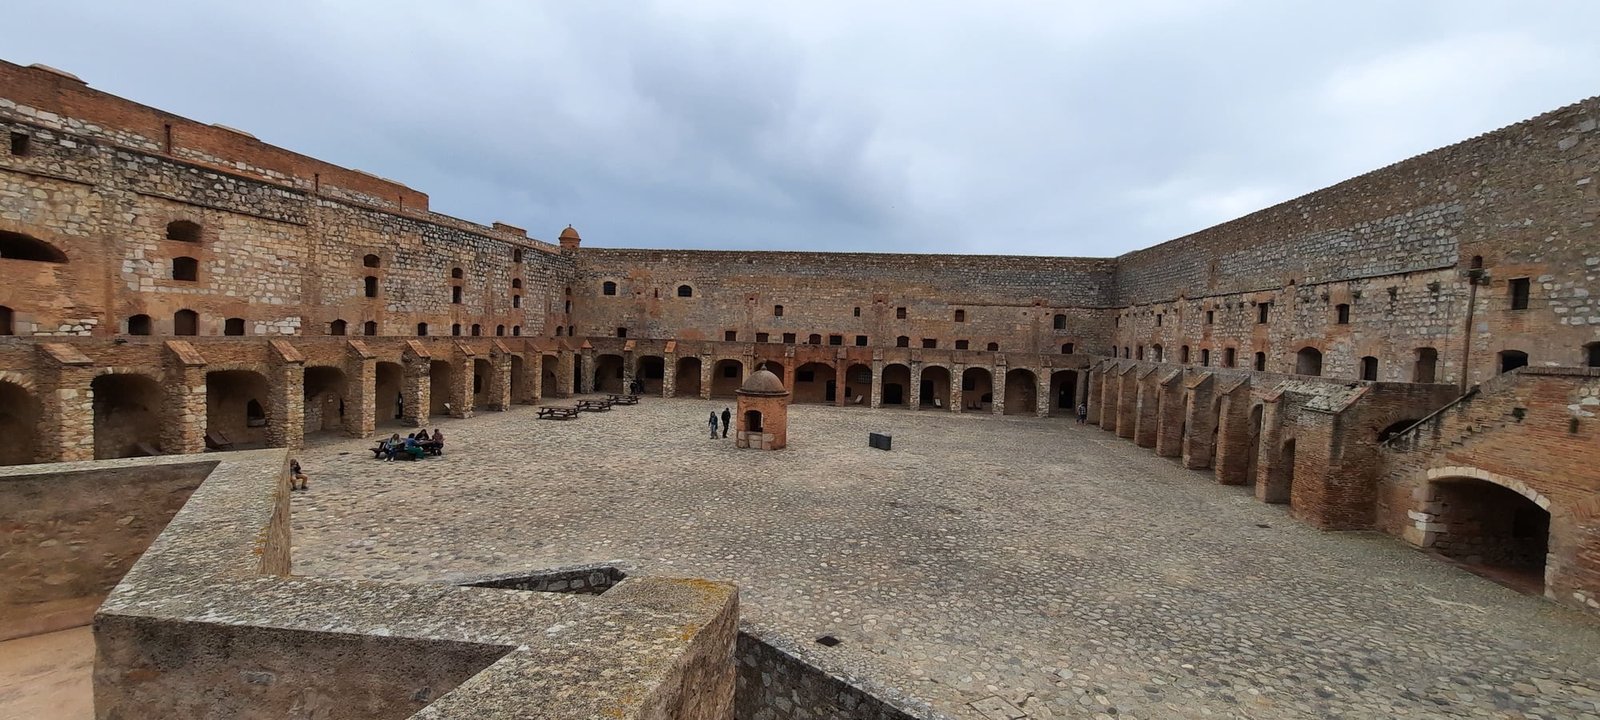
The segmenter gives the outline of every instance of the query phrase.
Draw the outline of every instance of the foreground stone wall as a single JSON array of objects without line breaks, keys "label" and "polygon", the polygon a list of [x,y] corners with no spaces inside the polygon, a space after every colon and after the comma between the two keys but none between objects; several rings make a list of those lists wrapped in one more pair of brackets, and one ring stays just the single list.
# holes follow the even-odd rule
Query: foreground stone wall
[{"label": "foreground stone wall", "polygon": [[127,467],[71,472],[49,472],[0,478],[0,525],[7,529],[0,539],[0,576],[7,579],[0,587],[0,640],[89,624],[95,609],[160,532],[209,472],[212,462],[173,467],[163,473]]}]

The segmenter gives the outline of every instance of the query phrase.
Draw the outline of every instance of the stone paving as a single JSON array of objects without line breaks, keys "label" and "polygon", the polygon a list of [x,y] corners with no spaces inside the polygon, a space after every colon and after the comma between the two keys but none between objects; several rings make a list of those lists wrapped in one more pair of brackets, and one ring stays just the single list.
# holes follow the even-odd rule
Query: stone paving
[{"label": "stone paving", "polygon": [[[457,580],[492,573],[610,561],[641,571],[737,581],[747,626],[805,643],[808,661],[922,699],[947,716],[998,719],[1067,717],[1568,718],[1600,720],[1600,623],[1547,601],[1519,594],[1372,533],[1320,533],[1290,520],[1285,512],[1095,428],[1061,420],[802,405],[792,407],[787,451],[742,451],[706,436],[706,414],[732,402],[648,399],[641,404],[564,422],[536,421],[532,407],[444,422],[448,455],[414,463],[372,461],[368,440],[313,438],[303,460],[313,486],[294,500],[295,568],[298,574],[405,580]],[[892,452],[867,448],[868,430],[894,432]],[[829,648],[811,641],[824,634],[843,641]]]}]

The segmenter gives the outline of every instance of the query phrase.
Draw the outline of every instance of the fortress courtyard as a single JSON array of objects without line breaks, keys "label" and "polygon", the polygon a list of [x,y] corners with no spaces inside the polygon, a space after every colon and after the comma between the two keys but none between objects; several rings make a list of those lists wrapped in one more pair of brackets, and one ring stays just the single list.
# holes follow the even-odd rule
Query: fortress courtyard
[{"label": "fortress courtyard", "polygon": [[[372,460],[372,439],[309,438],[303,458],[312,489],[293,498],[294,571],[299,575],[436,582],[581,564],[608,563],[639,573],[725,579],[739,584],[743,628],[924,715],[971,718],[1399,717],[1600,718],[1600,627],[1578,612],[1466,572],[1376,532],[1327,533],[1290,520],[1283,505],[1268,505],[1101,430],[1067,420],[798,405],[791,407],[788,450],[763,454],[706,438],[706,415],[733,402],[647,398],[642,404],[562,422],[538,421],[531,406],[442,423],[449,440],[446,457],[394,464]],[[890,453],[867,447],[868,430],[895,433]]]}]

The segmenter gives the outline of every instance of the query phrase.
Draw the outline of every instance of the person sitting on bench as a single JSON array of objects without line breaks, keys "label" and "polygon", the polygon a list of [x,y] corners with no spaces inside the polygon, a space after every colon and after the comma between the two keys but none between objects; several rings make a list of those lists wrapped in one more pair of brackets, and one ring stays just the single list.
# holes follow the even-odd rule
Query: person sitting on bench
[{"label": "person sitting on bench", "polygon": [[412,460],[422,459],[426,455],[426,451],[418,441],[416,433],[408,435],[401,450]]},{"label": "person sitting on bench", "polygon": [[403,444],[399,435],[395,433],[388,439],[382,442],[382,446],[383,458],[388,461],[393,461],[397,456]]},{"label": "person sitting on bench", "polygon": [[441,455],[445,442],[441,428],[436,428],[429,439],[428,434],[425,430],[420,434],[419,438],[424,439],[422,442],[424,449],[429,453],[435,455]]}]

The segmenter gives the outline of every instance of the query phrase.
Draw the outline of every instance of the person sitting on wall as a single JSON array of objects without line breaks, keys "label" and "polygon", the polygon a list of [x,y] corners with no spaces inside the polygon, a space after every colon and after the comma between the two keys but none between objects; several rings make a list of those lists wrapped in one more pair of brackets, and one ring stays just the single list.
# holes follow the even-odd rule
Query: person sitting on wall
[{"label": "person sitting on wall", "polygon": [[290,468],[291,491],[299,490],[303,491],[308,489],[308,477],[303,471],[297,459],[291,459]]}]

